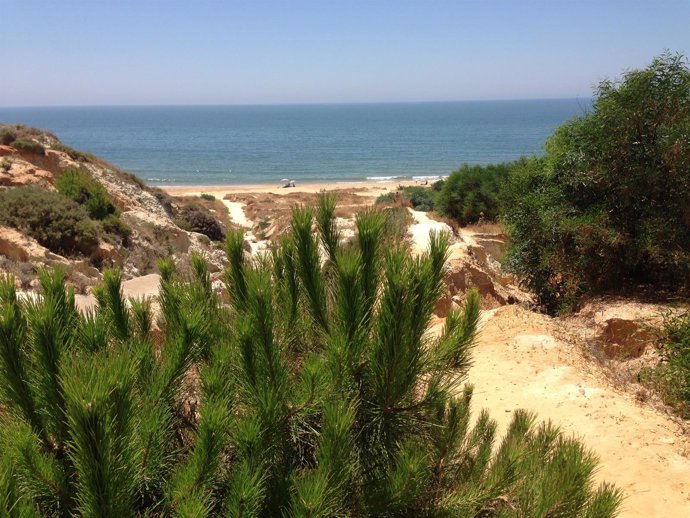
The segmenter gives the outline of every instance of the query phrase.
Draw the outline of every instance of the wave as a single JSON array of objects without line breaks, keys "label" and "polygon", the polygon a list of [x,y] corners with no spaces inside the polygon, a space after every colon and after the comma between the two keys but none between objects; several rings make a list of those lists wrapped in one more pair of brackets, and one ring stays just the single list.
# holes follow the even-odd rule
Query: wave
[{"label": "wave", "polygon": [[397,175],[395,176],[378,176],[366,177],[366,180],[370,181],[385,182],[400,179],[410,178],[409,176]]}]

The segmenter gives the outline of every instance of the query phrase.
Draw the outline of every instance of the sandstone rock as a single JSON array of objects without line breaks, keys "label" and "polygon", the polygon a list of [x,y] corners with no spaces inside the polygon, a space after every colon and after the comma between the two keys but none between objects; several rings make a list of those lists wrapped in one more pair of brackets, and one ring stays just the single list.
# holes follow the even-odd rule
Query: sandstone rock
[{"label": "sandstone rock", "polygon": [[167,215],[163,215],[152,212],[148,212],[136,209],[123,212],[120,217],[123,221],[133,227],[137,228],[148,227],[151,231],[160,241],[170,245],[175,252],[187,252],[191,243],[189,233],[174,225]]},{"label": "sandstone rock", "polygon": [[0,226],[0,255],[3,255],[14,261],[21,262],[33,261],[48,264],[68,264],[67,259],[51,252],[32,238],[15,229],[8,227]]},{"label": "sandstone rock", "polygon": [[117,247],[109,243],[102,241],[101,240],[93,251],[90,258],[97,263],[110,267],[122,264],[121,263],[121,257]]},{"label": "sandstone rock", "polygon": [[37,167],[31,163],[21,159],[12,158],[9,167],[0,168],[0,186],[13,187],[27,185],[38,185],[47,189],[53,190],[54,175],[49,171]]},{"label": "sandstone rock", "polygon": [[578,313],[578,317],[583,318],[589,322],[594,333],[593,340],[608,358],[625,360],[642,357],[646,350],[654,346],[656,339],[654,328],[659,326],[663,320],[663,316],[669,309],[657,304],[634,302],[623,300],[607,300],[605,301],[593,301],[584,306]]},{"label": "sandstone rock", "polygon": [[0,157],[9,156],[14,156],[19,154],[19,152],[15,149],[10,146],[6,145],[0,145]]}]

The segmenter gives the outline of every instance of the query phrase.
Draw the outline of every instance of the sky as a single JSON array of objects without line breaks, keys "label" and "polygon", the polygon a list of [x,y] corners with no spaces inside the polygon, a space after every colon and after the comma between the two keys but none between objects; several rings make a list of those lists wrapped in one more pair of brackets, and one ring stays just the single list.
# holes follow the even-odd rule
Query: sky
[{"label": "sky", "polygon": [[185,0],[0,0],[0,106],[157,105],[387,102],[591,97],[594,84],[603,79],[617,77],[627,69],[643,67],[665,49],[690,54],[690,0],[569,0],[480,0],[476,1],[412,0]]}]

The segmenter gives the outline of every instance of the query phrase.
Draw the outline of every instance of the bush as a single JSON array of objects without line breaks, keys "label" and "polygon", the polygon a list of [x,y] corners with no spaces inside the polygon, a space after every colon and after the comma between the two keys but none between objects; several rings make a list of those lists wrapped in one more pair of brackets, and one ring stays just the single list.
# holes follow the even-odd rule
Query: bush
[{"label": "bush", "polygon": [[478,222],[482,218],[489,221],[495,221],[500,213],[500,199],[499,194],[508,177],[510,170],[514,167],[514,163],[501,163],[483,166],[479,165],[471,166],[466,164],[454,172],[444,181],[440,184],[435,184],[433,188],[439,190],[436,199],[436,209],[441,215],[455,220],[461,225],[466,225]]},{"label": "bush", "polygon": [[[417,186],[408,186],[404,187],[399,187],[400,198],[411,205],[413,209],[421,211],[430,211],[434,209],[434,193],[432,188]],[[389,192],[378,196],[375,202],[377,204],[390,204],[395,202],[396,198],[396,192]]]},{"label": "bush", "polygon": [[544,306],[551,311],[569,309],[582,294],[645,284],[682,291],[690,289],[690,72],[685,59],[680,56],[665,54],[654,59],[648,69],[628,71],[620,82],[604,81],[598,87],[593,110],[559,128],[546,144],[545,157],[524,162],[512,178],[505,194],[505,218],[513,245],[509,254],[509,265],[537,295]]},{"label": "bush", "polygon": [[658,366],[653,369],[643,370],[641,374],[642,380],[653,387],[661,396],[666,404],[671,405],[684,419],[690,419],[690,311],[680,315],[667,318],[661,334],[661,361]]},{"label": "bush", "polygon": [[395,200],[395,193],[391,191],[380,195],[376,198],[375,203],[376,204],[390,204],[394,202]]},{"label": "bush", "polygon": [[101,221],[101,226],[106,233],[117,238],[122,246],[129,246],[132,229],[127,224],[122,221],[118,215],[114,214],[111,214]]},{"label": "bush", "polygon": [[87,213],[81,206],[59,194],[33,186],[25,186],[0,191],[0,223],[17,229],[36,239],[39,243],[56,253],[65,254],[81,253],[89,254],[98,243],[99,235],[98,225],[90,219]]},{"label": "bush", "polygon": [[[222,305],[212,286],[206,262],[193,255],[191,278],[176,278],[171,260],[161,262],[159,329],[154,332],[150,303],[123,301],[119,273],[105,272],[103,285],[96,289],[96,313],[79,314],[58,273],[41,273],[43,294],[31,309],[17,301],[13,279],[0,283],[0,385],[6,410],[0,420],[0,504],[4,514],[83,516],[378,516],[525,516],[610,517],[620,503],[620,493],[609,485],[591,486],[596,459],[574,439],[563,437],[552,424],[535,424],[533,415],[517,410],[504,440],[495,447],[497,425],[486,412],[470,415],[472,387],[463,386],[479,318],[479,295],[471,293],[462,311],[452,311],[439,338],[426,333],[442,285],[448,239],[436,235],[427,254],[413,259],[405,250],[383,246],[384,216],[370,211],[359,217],[357,245],[343,249],[338,246],[329,203],[323,203],[316,216],[318,235],[314,235],[311,209],[295,209],[292,234],[267,259],[252,265],[245,260],[242,233],[230,233],[226,244],[230,265],[225,275],[231,308]],[[322,267],[319,248],[327,249],[330,259]]]},{"label": "bush", "polygon": [[94,157],[92,154],[79,151],[69,146],[62,143],[56,143],[51,145],[51,149],[63,152],[73,159],[82,162],[89,162],[93,161]]},{"label": "bush", "polygon": [[411,186],[406,186],[403,191],[403,198],[408,200],[413,209],[426,212],[434,209],[434,199],[435,195],[431,187]]},{"label": "bush", "polygon": [[27,138],[18,138],[11,142],[12,147],[21,152],[33,153],[43,155],[45,154],[45,149],[43,145],[39,143],[34,140]]},{"label": "bush", "polygon": [[202,206],[198,205],[188,205],[182,209],[176,222],[177,225],[185,230],[200,233],[215,241],[223,240],[224,236],[223,229],[218,220],[213,216],[209,210]]},{"label": "bush", "polygon": [[206,193],[203,193],[200,195],[201,199],[208,201],[213,201],[216,199],[214,195]]},{"label": "bush", "polygon": [[79,169],[66,169],[56,178],[55,186],[60,193],[78,203],[84,207],[92,219],[102,220],[111,215],[116,214],[116,208],[111,201],[106,189],[87,172]]},{"label": "bush", "polygon": [[12,144],[16,140],[17,136],[17,132],[13,129],[9,127],[0,128],[0,144],[7,145]]}]

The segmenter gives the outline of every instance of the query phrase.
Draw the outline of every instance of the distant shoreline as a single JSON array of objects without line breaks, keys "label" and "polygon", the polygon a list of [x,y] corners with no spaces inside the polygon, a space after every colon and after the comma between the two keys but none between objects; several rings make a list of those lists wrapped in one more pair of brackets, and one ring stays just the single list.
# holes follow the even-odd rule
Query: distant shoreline
[{"label": "distant shoreline", "polygon": [[424,182],[409,180],[400,181],[379,182],[373,181],[355,181],[343,183],[335,182],[296,183],[295,187],[285,188],[278,184],[228,185],[195,185],[155,186],[174,196],[198,196],[202,194],[209,194],[223,196],[230,194],[265,193],[277,194],[306,193],[316,193],[322,191],[357,191],[361,195],[374,197],[397,189],[398,186],[422,185]]}]

